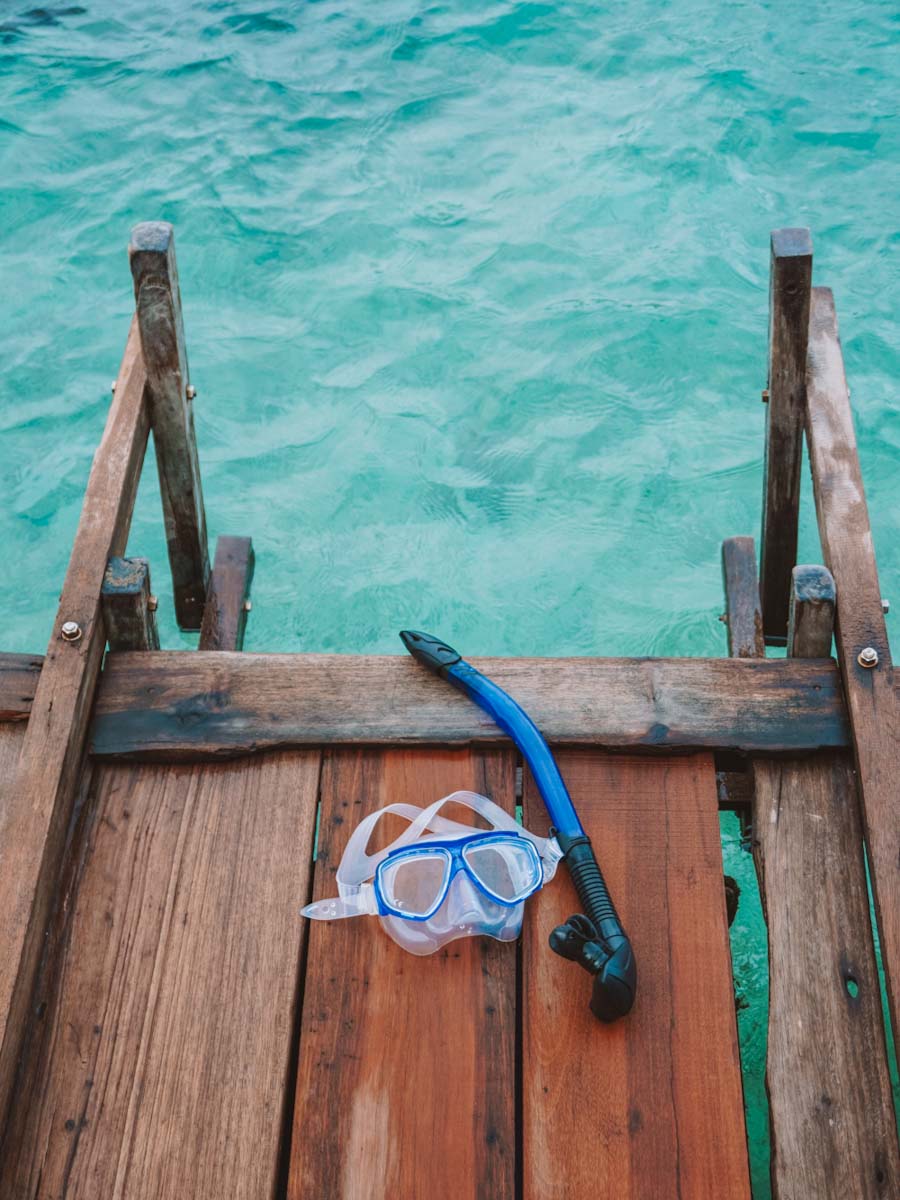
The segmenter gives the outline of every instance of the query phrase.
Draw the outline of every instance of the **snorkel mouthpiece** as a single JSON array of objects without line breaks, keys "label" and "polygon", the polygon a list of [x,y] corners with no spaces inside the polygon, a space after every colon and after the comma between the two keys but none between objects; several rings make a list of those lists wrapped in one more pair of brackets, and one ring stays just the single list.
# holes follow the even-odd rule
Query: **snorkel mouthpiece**
[{"label": "snorkel mouthpiece", "polygon": [[620,922],[590,842],[580,822],[552,752],[534,722],[509,695],[438,638],[422,632],[403,631],[399,634],[407,650],[422,664],[461,691],[482,708],[513,740],[529,767],[548,810],[553,826],[552,832],[562,850],[575,887],[587,915],[576,914],[550,934],[550,946],[557,954],[577,963],[595,977],[590,1008],[597,1018],[607,1023],[626,1015],[633,1006],[636,989],[636,965],[630,942]]},{"label": "snorkel mouthpiece", "polygon": [[405,647],[415,659],[434,673],[446,678],[447,668],[461,661],[461,655],[445,643],[426,633],[403,630],[399,635]]}]

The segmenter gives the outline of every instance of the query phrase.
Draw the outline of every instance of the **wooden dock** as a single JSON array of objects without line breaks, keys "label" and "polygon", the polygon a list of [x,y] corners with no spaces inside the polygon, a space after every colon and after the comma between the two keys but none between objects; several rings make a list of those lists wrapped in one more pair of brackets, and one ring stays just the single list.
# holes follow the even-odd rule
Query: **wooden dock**
[{"label": "wooden dock", "polygon": [[[135,229],[129,252],[137,304],[45,656],[0,655],[0,1195],[6,1198],[384,1200],[602,1200],[750,1197],[750,1187],[719,827],[719,807],[737,808],[748,822],[769,934],[770,1003],[767,1074],[771,1116],[773,1193],[781,1200],[900,1196],[900,1158],[867,888],[866,850],[894,1030],[900,1029],[900,683],[892,666],[832,294],[812,285],[812,243],[805,229],[773,233],[765,479],[759,583],[752,538],[730,538],[723,547],[729,656],[701,659],[490,659],[479,663],[529,710],[551,740],[636,952],[640,984],[633,1013],[608,1027],[589,1014],[584,975],[549,952],[548,932],[578,907],[567,872],[529,902],[519,945],[467,938],[426,959],[411,957],[370,922],[311,923],[298,916],[302,904],[334,893],[334,871],[358,819],[391,800],[426,803],[461,787],[485,793],[540,832],[549,820],[517,753],[484,714],[407,658],[242,653],[254,558],[249,538],[221,538],[210,562],[172,228],[156,222]],[[149,432],[153,430],[178,624],[200,633],[197,652],[160,651],[148,563],[124,554]],[[802,439],[809,448],[823,564],[796,565]],[[766,645],[786,646],[787,657],[766,658]]]}]

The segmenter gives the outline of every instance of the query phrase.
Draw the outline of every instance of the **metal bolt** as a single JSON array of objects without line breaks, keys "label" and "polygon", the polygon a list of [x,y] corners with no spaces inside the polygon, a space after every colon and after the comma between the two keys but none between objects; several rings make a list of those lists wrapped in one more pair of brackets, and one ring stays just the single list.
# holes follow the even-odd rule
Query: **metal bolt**
[{"label": "metal bolt", "polygon": [[246,599],[243,604],[243,608],[245,612],[249,613],[252,609],[252,603],[250,599]]},{"label": "metal bolt", "polygon": [[728,617],[726,613],[723,613],[718,616],[718,621],[724,624],[728,624]]},{"label": "metal bolt", "polygon": [[769,389],[764,389],[761,394],[761,399],[763,403],[768,403],[770,396]]},{"label": "metal bolt", "polygon": [[192,385],[188,385],[186,389],[186,396],[188,401],[193,401],[196,396],[197,392],[196,388]]},{"label": "metal bolt", "polygon": [[858,661],[859,665],[865,668],[873,668],[879,663],[879,657],[876,650],[872,647],[865,647],[860,652],[858,656]]},{"label": "metal bolt", "polygon": [[69,642],[77,642],[82,636],[82,630],[79,624],[74,621],[65,621],[61,627],[61,635],[63,639]]},{"label": "metal bolt", "polygon": [[887,598],[882,598],[881,603],[883,614],[887,615],[890,611],[890,602]]},{"label": "metal bolt", "polygon": [[112,393],[115,393],[116,389],[116,385],[117,381],[113,380],[110,385],[110,389]]},{"label": "metal bolt", "polygon": [[158,607],[158,597],[151,594],[148,598],[148,610],[152,612],[156,611]]}]

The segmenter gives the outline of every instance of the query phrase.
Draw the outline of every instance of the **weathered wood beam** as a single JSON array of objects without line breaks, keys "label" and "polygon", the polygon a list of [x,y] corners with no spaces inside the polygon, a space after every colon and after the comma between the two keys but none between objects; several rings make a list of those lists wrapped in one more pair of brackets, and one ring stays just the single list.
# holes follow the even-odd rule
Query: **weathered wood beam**
[{"label": "weathered wood beam", "polygon": [[210,577],[198,648],[207,651],[238,651],[242,649],[247,618],[250,608],[249,594],[254,570],[254,556],[251,539],[246,537],[220,536],[217,540],[214,564]]},{"label": "weathered wood beam", "polygon": [[837,593],[836,645],[852,728],[870,869],[894,1031],[900,1031],[900,806],[897,799],[900,776],[900,699],[895,689],[870,524],[860,468],[833,297],[830,289],[814,288],[812,296],[807,384],[807,437],[820,536],[826,564],[834,577]]},{"label": "weathered wood beam", "polygon": [[[779,1200],[802,1195],[834,1200],[849,1196],[878,1198],[900,1192],[900,1159],[871,926],[855,775],[848,754],[830,752],[802,761],[756,761],[755,837],[769,931],[769,1009],[766,1077],[770,1108],[773,1194]],[[794,568],[789,655],[821,655],[831,650],[835,582],[824,566]]]},{"label": "weathered wood beam", "polygon": [[30,712],[43,661],[42,656],[20,654],[0,653],[0,722],[26,720]]},{"label": "weathered wood beam", "polygon": [[790,657],[807,658],[822,658],[831,656],[835,618],[835,582],[829,571],[821,566],[804,564],[794,567],[792,574],[792,589],[788,633],[788,653]]},{"label": "weathered wood beam", "polygon": [[151,596],[149,565],[146,559],[114,557],[108,562],[101,593],[104,620],[109,648],[113,652],[159,650],[160,646],[155,617],[155,598]]},{"label": "weathered wood beam", "polygon": [[723,581],[726,600],[726,618],[729,656],[739,658],[765,657],[765,652],[754,543],[752,537],[732,537],[722,543],[722,559]]},{"label": "weathered wood beam", "polygon": [[142,348],[147,374],[150,413],[173,583],[176,615],[179,626],[186,630],[200,630],[209,574],[207,532],[192,408],[193,391],[190,387],[172,226],[164,222],[146,222],[133,228],[129,250]]},{"label": "weathered wood beam", "polygon": [[136,321],[133,321],[103,437],[94,458],[52,636],[37,685],[20,759],[17,782],[0,821],[0,1036],[0,1124],[8,1106],[28,1008],[59,877],[67,827],[69,823],[106,636],[99,597],[108,560],[124,551],[148,435],[147,410],[144,397],[146,379]]},{"label": "weathered wood beam", "polygon": [[761,545],[760,588],[765,636],[768,644],[782,645],[786,642],[791,571],[796,561],[805,394],[805,380],[812,263],[812,244],[808,228],[775,230],[771,236],[770,309],[764,493]]},{"label": "weathered wood beam", "polygon": [[[461,744],[502,741],[504,736],[480,709],[407,658],[380,656],[234,654],[195,652],[108,655],[92,728],[92,753],[102,757],[139,757],[169,760],[232,757],[267,749],[329,744]],[[478,659],[473,661],[513,694],[553,742],[658,750],[695,747],[778,753],[847,745],[849,734],[843,713],[837,672],[832,661],[802,663],[717,659]]]}]

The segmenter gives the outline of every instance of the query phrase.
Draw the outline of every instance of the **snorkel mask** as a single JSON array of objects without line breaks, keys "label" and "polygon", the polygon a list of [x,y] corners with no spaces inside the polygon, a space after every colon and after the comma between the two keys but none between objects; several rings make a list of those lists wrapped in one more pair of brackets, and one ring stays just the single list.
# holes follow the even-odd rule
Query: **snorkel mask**
[{"label": "snorkel mask", "polygon": [[[461,790],[443,798],[424,809],[401,803],[390,804],[365,818],[350,837],[336,873],[338,897],[315,902],[302,910],[305,916],[322,921],[368,914],[378,915],[386,932],[403,948],[416,955],[430,955],[458,937],[486,935],[501,941],[515,940],[521,931],[525,900],[552,879],[563,852],[554,838],[542,838],[520,827],[514,818],[486,797]],[[365,852],[376,825],[389,813],[409,821],[408,828],[387,847],[371,855]],[[481,829],[440,815],[441,808],[450,803],[468,808],[489,822],[491,829]]]},{"label": "snorkel mask", "polygon": [[[399,634],[406,648],[419,663],[463,693],[486,712],[514,742],[530,770],[552,820],[551,837],[545,840],[519,827],[509,815],[484,797],[459,791],[423,810],[411,805],[392,804],[365,819],[351,837],[337,873],[339,897],[307,906],[302,913],[315,919],[327,920],[376,913],[390,936],[412,954],[429,954],[457,937],[485,934],[503,940],[513,940],[521,929],[524,901],[552,878],[560,858],[564,859],[583,909],[553,930],[548,941],[553,952],[579,965],[593,977],[590,1009],[599,1020],[610,1023],[629,1013],[634,1003],[638,975],[631,943],[621,923],[587,833],[581,823],[552,752],[537,726],[512,697],[444,642],[428,633],[406,630]],[[370,856],[364,853],[374,824],[388,811],[407,818],[410,828],[385,850]],[[439,816],[438,809],[451,800],[465,804],[491,821],[494,831],[482,832]]]}]

